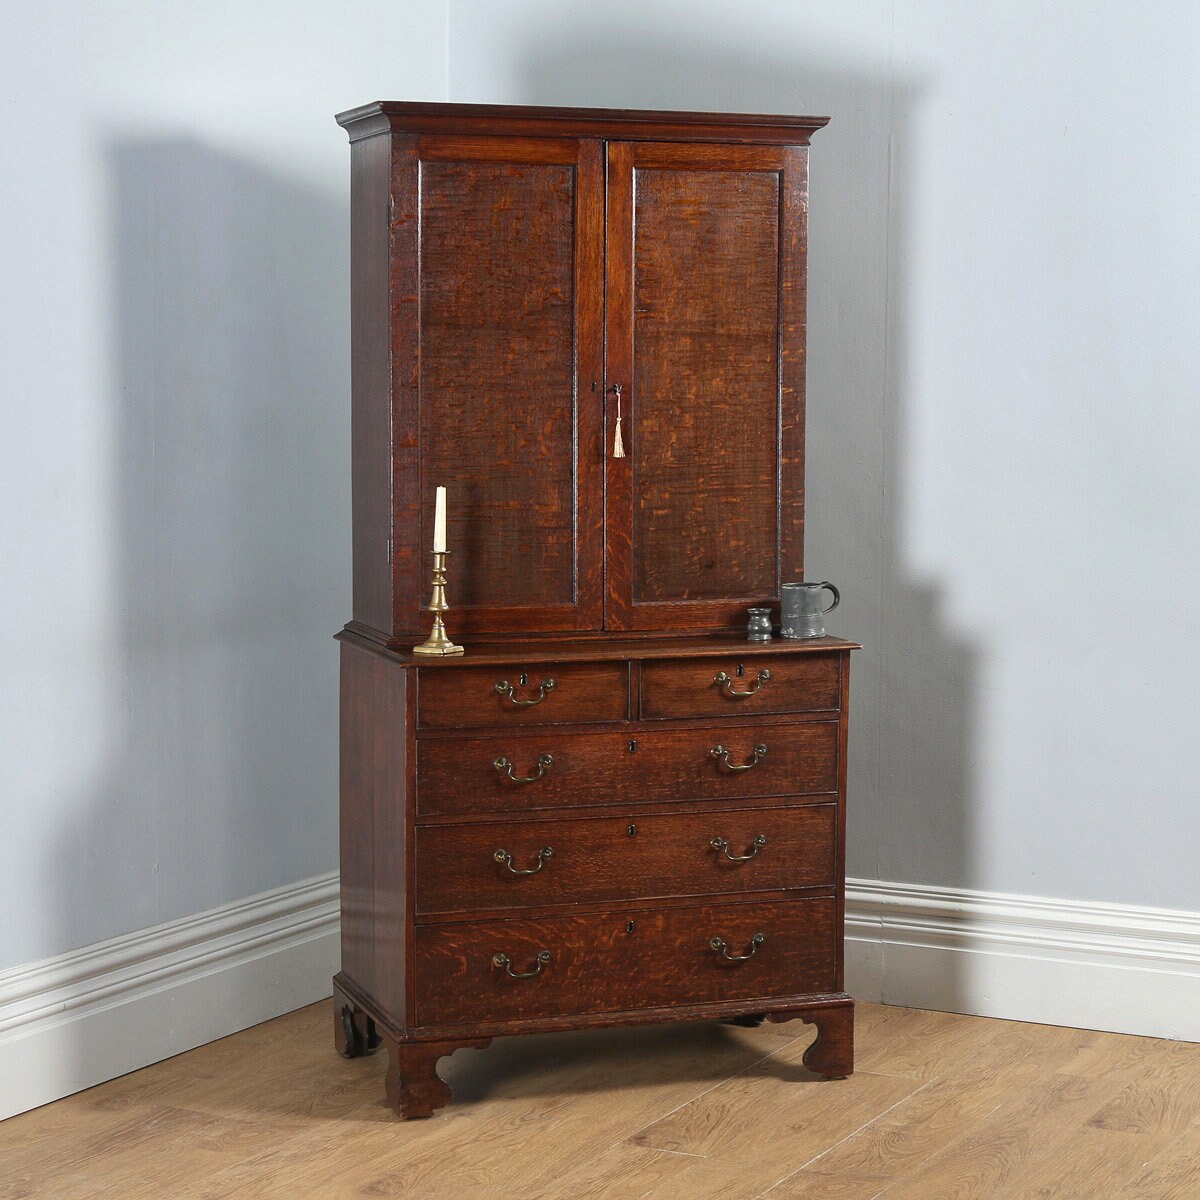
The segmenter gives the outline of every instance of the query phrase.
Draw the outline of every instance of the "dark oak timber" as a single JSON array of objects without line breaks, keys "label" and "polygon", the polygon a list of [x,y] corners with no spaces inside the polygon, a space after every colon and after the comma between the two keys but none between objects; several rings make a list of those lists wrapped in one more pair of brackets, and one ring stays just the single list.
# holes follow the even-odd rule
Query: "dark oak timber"
[{"label": "dark oak timber", "polygon": [[629,671],[626,663],[557,663],[539,664],[534,672],[521,663],[514,669],[498,670],[494,667],[474,667],[463,672],[446,673],[436,664],[419,673],[419,727],[457,730],[475,725],[491,726],[624,720],[629,714]]},{"label": "dark oak timber", "polygon": [[608,629],[720,628],[738,621],[748,603],[777,601],[783,579],[803,579],[803,362],[780,354],[790,331],[803,330],[803,256],[787,239],[806,205],[806,151],[767,147],[640,143],[610,143],[607,335],[609,383],[622,383],[629,458],[608,462]]},{"label": "dark oak timber", "polygon": [[[837,791],[837,721],[783,722],[766,718],[736,720],[706,721],[681,729],[636,726],[596,733],[567,732],[559,729],[421,741],[417,746],[418,812],[421,817],[458,813],[523,812],[532,809],[561,808],[567,811],[590,805],[628,804],[634,789],[639,800],[668,804],[675,801],[744,799]],[[727,759],[712,755],[717,746],[727,751]],[[494,765],[502,758],[509,765],[503,770]]]},{"label": "dark oak timber", "polygon": [[[561,817],[546,820],[510,819],[443,825],[418,825],[415,846],[416,869],[415,908],[418,915],[552,906],[627,899],[630,875],[639,879],[644,897],[724,895],[803,888],[834,888],[837,805],[828,801],[800,807],[707,807],[698,812],[662,814],[651,807],[619,816]],[[495,851],[504,849],[510,861],[497,861]],[[726,848],[713,848],[715,837],[724,840]],[[554,852],[538,858],[547,847]]]},{"label": "dark oak timber", "polygon": [[[461,1047],[485,1048],[492,1036],[683,1020],[805,1020],[819,1030],[804,1063],[829,1078],[853,1071],[853,1004],[842,979],[849,657],[857,644],[831,637],[751,644],[744,637],[748,604],[778,604],[782,583],[803,578],[807,145],[826,118],[377,102],[338,116],[351,139],[354,611],[341,634],[342,970],[334,980],[333,1044],[351,1059],[387,1047],[386,1098],[402,1118],[427,1117],[452,1099],[436,1063]],[[447,631],[466,653],[443,659],[412,654],[428,633],[435,487],[448,488]],[[619,412],[625,456],[614,455]]]},{"label": "dark oak timber", "polygon": [[[425,636],[434,487],[448,487],[450,603],[458,636],[724,629],[737,626],[748,603],[778,602],[781,582],[803,579],[803,361],[808,136],[824,119],[582,111],[379,104],[341,114],[352,139],[355,624],[394,649]],[[627,457],[612,457],[619,386]]]},{"label": "dark oak timber", "polygon": [[[831,897],[801,901],[710,905],[698,908],[647,909],[641,906],[586,916],[569,915],[419,926],[416,944],[418,987],[415,1014],[418,1022],[452,1024],[544,1017],[718,1001],[746,1003],[756,997],[831,992],[834,985],[831,929],[835,906]],[[497,952],[511,959],[511,973],[493,964]],[[712,938],[724,939],[729,957],[710,946]],[[539,953],[550,955],[543,965],[538,962]]]}]

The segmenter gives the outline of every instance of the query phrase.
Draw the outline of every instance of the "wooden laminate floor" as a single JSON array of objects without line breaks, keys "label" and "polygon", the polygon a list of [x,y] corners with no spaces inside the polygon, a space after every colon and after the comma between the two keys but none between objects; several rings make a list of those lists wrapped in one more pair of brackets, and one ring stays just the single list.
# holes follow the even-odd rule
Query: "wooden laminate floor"
[{"label": "wooden laminate floor", "polygon": [[709,1024],[500,1039],[488,1051],[461,1050],[441,1064],[456,1101],[430,1120],[399,1123],[382,1104],[382,1056],[345,1062],[333,1053],[328,1005],[305,1009],[0,1124],[0,1199],[139,1200],[414,1198],[421,1200],[547,1200],[665,1198],[684,1200],[943,1200],[976,1197],[992,1200],[1198,1200],[1200,1196],[1200,1045],[870,1005],[859,1005],[857,1073],[847,1081],[819,1081],[800,1065],[813,1030],[799,1023],[745,1029]]}]

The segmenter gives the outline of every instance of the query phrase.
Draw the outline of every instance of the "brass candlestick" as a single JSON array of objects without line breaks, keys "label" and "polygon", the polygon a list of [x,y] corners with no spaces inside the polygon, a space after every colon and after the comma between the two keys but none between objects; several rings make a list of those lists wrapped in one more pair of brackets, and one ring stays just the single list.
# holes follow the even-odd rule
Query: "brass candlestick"
[{"label": "brass candlestick", "polygon": [[430,635],[426,642],[413,648],[413,653],[418,655],[441,656],[459,655],[464,653],[464,647],[451,642],[446,633],[442,615],[450,607],[446,601],[445,588],[446,580],[445,569],[446,551],[433,551],[434,560],[431,601],[426,607],[435,614]]}]

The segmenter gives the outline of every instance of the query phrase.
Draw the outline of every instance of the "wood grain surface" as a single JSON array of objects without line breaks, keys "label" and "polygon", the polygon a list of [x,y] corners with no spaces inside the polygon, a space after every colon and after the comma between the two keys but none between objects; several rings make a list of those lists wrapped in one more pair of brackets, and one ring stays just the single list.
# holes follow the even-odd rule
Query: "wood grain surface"
[{"label": "wood grain surface", "polygon": [[[728,660],[715,663],[709,659],[645,663],[641,668],[639,713],[643,719],[669,717],[801,712],[806,711],[833,711],[839,708],[841,655],[829,654],[804,656],[764,655],[749,660],[743,655],[731,655]],[[717,682],[718,675],[728,676],[727,682]]]},{"label": "wood grain surface", "polygon": [[642,168],[635,177],[633,292],[634,370],[628,416],[632,437],[634,571],[633,603],[776,595],[778,362],[778,271],[779,181],[773,171]]},{"label": "wood grain surface", "polygon": [[[838,724],[832,721],[783,723],[779,718],[753,718],[741,721],[705,722],[686,729],[658,730],[633,726],[626,732],[571,733],[554,728],[420,741],[417,747],[417,812],[422,817],[463,813],[516,812],[562,806],[574,810],[584,806],[644,802],[676,803],[689,801],[831,793],[837,788]],[[728,752],[727,760],[716,759],[711,752],[719,746]],[[756,747],[767,751],[754,763]]]},{"label": "wood grain surface", "polygon": [[803,577],[803,359],[804,241],[792,235],[804,226],[806,158],[778,147],[613,141],[608,146],[608,212],[606,333],[607,381],[622,386],[628,458],[608,461],[606,476],[606,630],[723,628],[744,617],[745,605],[778,600],[781,580]]},{"label": "wood grain surface", "polygon": [[[717,895],[834,886],[837,809],[833,802],[790,808],[709,809],[701,813],[629,813],[616,817],[506,820],[417,828],[415,841],[416,915],[577,904],[656,897]],[[728,850],[714,849],[712,839],[723,838]],[[509,854],[509,862],[496,862],[497,850]],[[514,870],[536,870],[536,874],[514,874]]]},{"label": "wood grain surface", "polygon": [[[433,667],[419,671],[419,727],[459,729],[475,726],[518,726],[532,724],[625,720],[629,714],[629,666],[624,663],[561,663],[539,664],[532,671],[519,661],[507,663],[502,670],[490,667],[447,673]],[[511,687],[512,691],[497,691],[499,685]]]},{"label": "wood grain surface", "polygon": [[[834,989],[831,929],[835,907],[831,897],[797,901],[711,905],[692,908],[628,908],[610,913],[537,917],[416,927],[416,1024],[442,1027],[454,1024],[583,1013],[622,1012],[634,1009],[829,993]],[[709,946],[715,936],[727,942],[728,956]],[[511,971],[493,962],[499,952],[511,959]],[[752,939],[761,932],[763,941],[755,950]],[[538,954],[551,956],[538,970]]]},{"label": "wood grain surface", "polygon": [[744,630],[738,635],[724,633],[615,636],[573,636],[470,642],[466,656],[432,660],[413,655],[411,649],[388,647],[367,635],[365,630],[351,623],[334,637],[358,644],[397,663],[426,667],[429,671],[455,672],[485,664],[514,668],[554,662],[595,662],[627,659],[642,662],[687,658],[730,658],[730,663],[714,665],[714,671],[744,663],[772,655],[802,656],[860,649],[861,644],[832,636],[800,640],[776,639],[766,643],[747,642]]},{"label": "wood grain surface", "polygon": [[[589,262],[598,271],[599,246],[581,246],[579,223],[590,207],[602,206],[597,148],[578,143],[497,138],[473,141],[424,138],[421,143],[420,328],[420,496],[413,517],[419,542],[418,562],[430,561],[434,486],[443,483],[448,488],[448,545],[452,548],[453,599],[463,629],[512,627],[499,617],[505,609],[519,628],[520,609],[532,609],[533,627],[562,628],[561,618],[539,626],[536,614],[568,614],[570,626],[600,628],[600,597],[597,588],[579,589],[580,576],[590,579],[600,568],[601,473],[598,456],[576,456],[577,438],[600,436],[598,399],[577,385],[579,348],[596,344],[599,330],[580,327],[580,310],[598,317],[602,280],[576,274]],[[594,221],[589,235],[596,240],[601,227]]]}]

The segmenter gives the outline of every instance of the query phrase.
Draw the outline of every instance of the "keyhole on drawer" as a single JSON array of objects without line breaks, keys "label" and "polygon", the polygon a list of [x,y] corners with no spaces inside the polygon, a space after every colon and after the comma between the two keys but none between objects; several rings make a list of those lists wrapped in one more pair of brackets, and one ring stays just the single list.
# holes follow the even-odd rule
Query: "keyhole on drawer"
[{"label": "keyhole on drawer", "polygon": [[630,933],[634,932],[635,924],[633,920],[628,920],[626,927],[626,932]]},{"label": "keyhole on drawer", "polygon": [[523,687],[527,686],[529,681],[527,672],[522,671],[518,677],[519,685]]},{"label": "keyhole on drawer", "polygon": [[745,671],[744,664],[738,662],[735,673],[737,677],[744,677]]},{"label": "keyhole on drawer", "polygon": [[636,752],[637,748],[637,743],[636,739],[629,740],[628,749],[630,753]]},{"label": "keyhole on drawer", "polygon": [[630,824],[627,829],[627,833],[629,837],[634,837],[637,833],[637,828],[636,824]]}]

